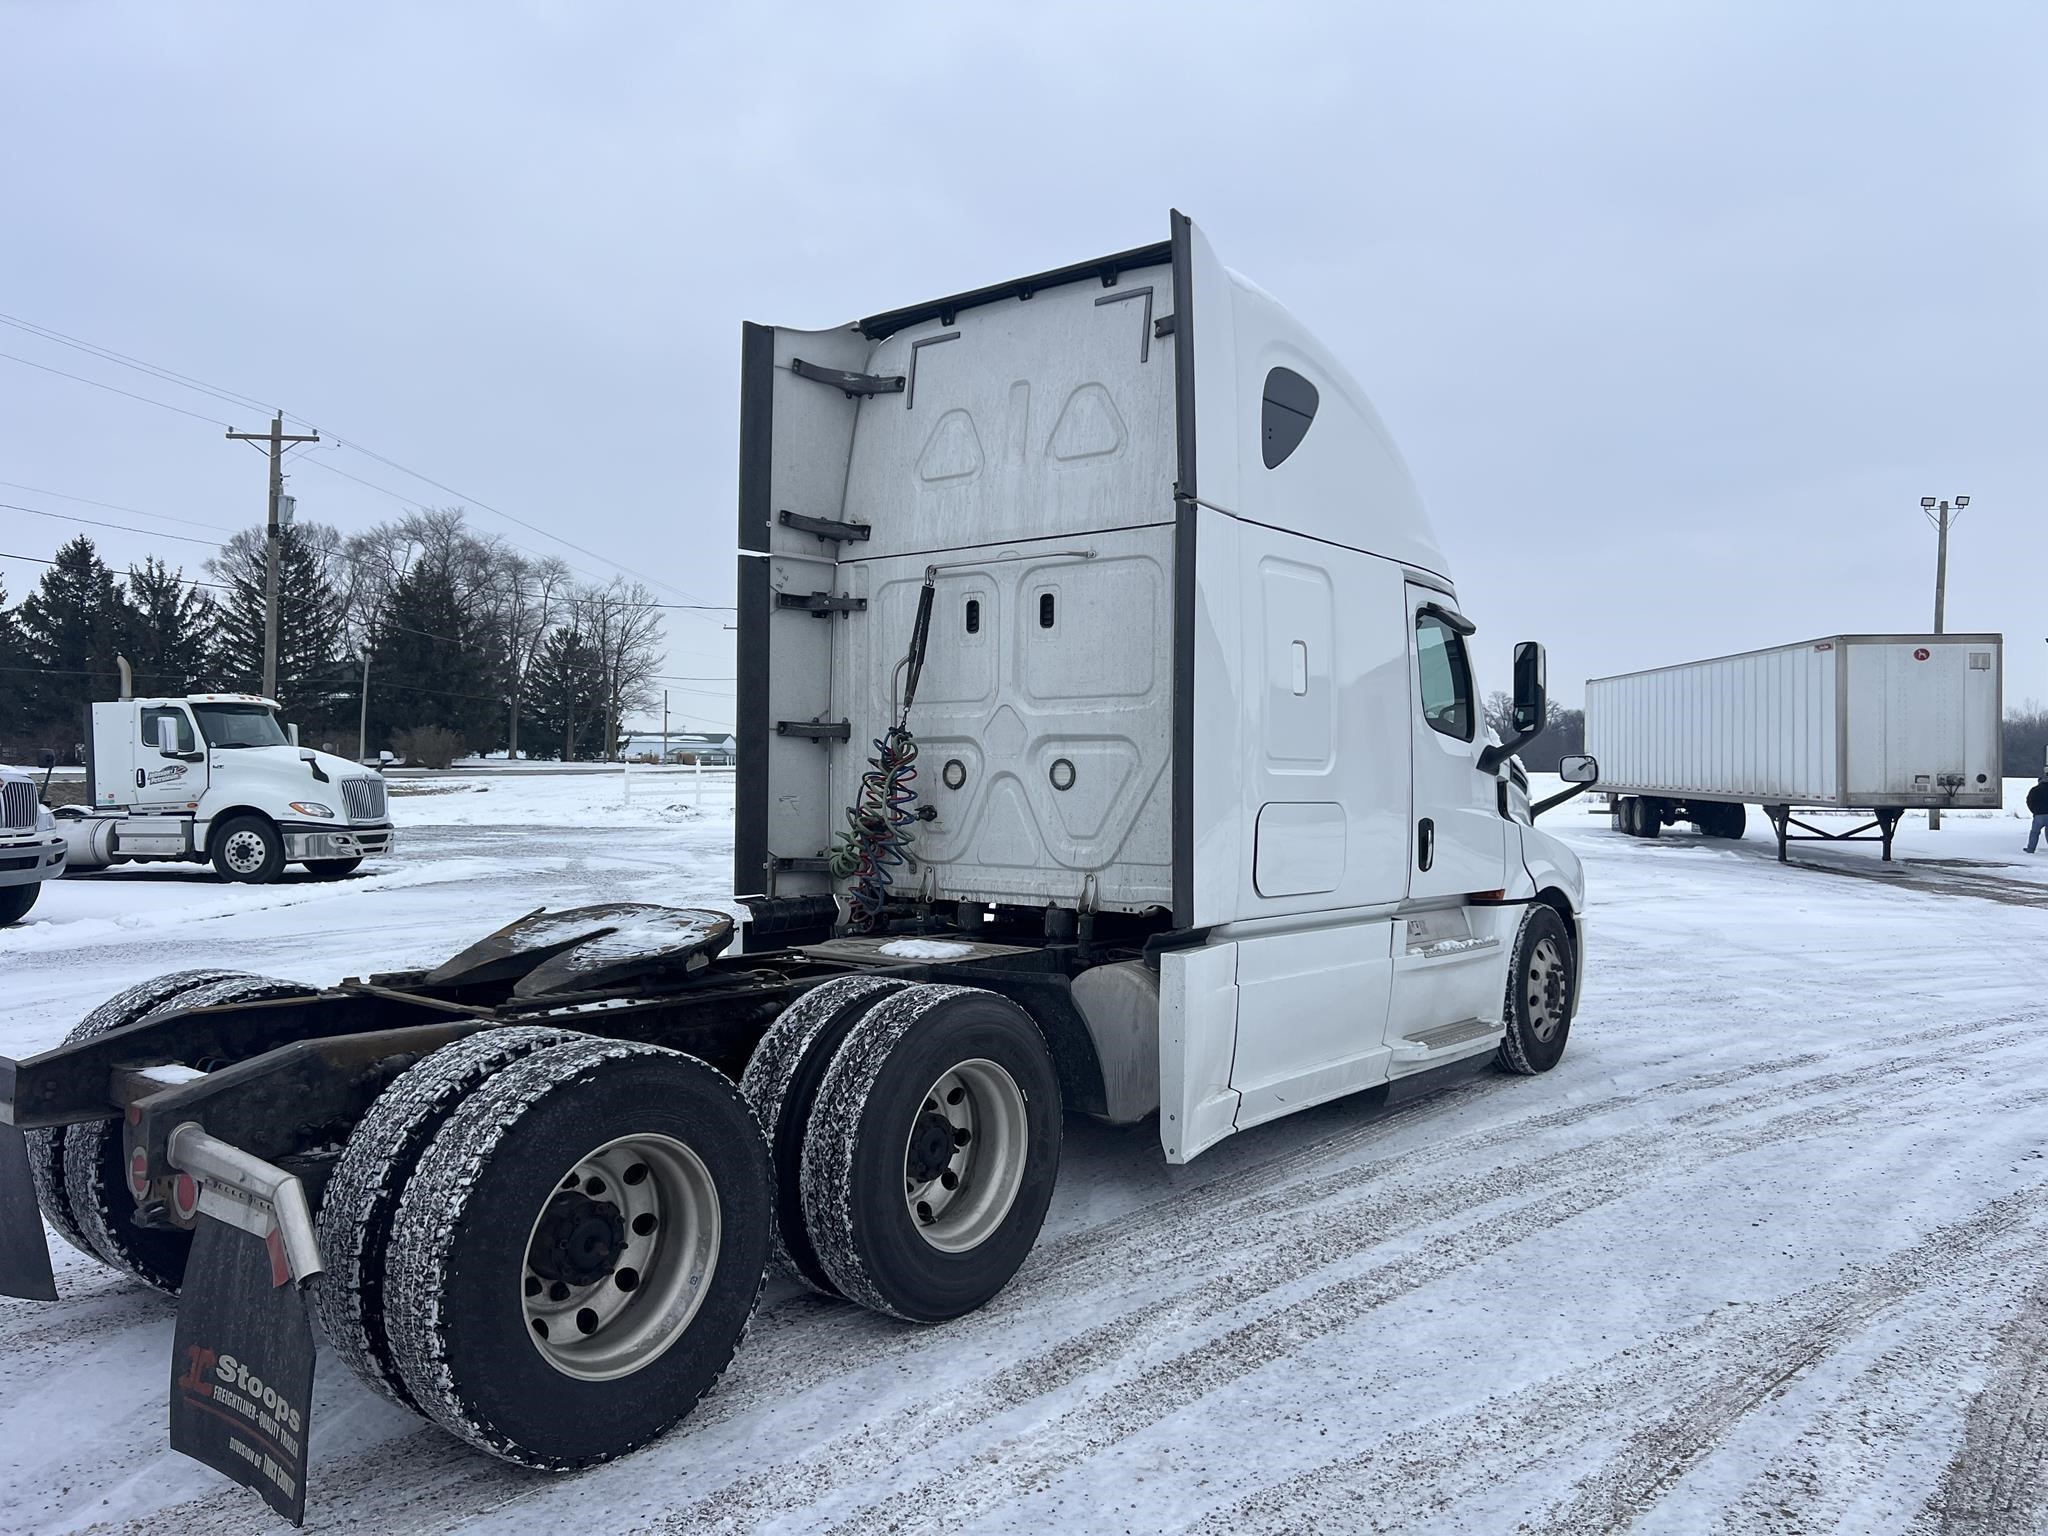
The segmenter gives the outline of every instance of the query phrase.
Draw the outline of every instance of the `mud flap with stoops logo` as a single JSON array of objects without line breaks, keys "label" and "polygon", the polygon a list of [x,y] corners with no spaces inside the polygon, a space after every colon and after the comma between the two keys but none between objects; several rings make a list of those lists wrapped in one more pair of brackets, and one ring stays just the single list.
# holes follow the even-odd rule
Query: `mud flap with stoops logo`
[{"label": "mud flap with stoops logo", "polygon": [[315,1345],[311,1323],[274,1228],[268,1239],[201,1215],[190,1252],[176,1323],[170,1406],[170,1445],[256,1491],[272,1508],[296,1524],[304,1523],[306,1443],[311,1419]]}]

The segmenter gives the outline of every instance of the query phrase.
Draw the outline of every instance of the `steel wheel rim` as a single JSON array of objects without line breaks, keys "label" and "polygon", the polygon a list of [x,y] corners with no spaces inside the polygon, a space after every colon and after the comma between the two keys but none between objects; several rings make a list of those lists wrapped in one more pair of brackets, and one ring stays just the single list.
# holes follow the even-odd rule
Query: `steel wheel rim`
[{"label": "steel wheel rim", "polygon": [[[944,1073],[928,1088],[906,1141],[904,1160],[905,1204],[915,1229],[927,1244],[945,1253],[967,1252],[988,1239],[1010,1213],[1022,1184],[1029,1148],[1028,1114],[1023,1092],[1005,1068],[993,1061],[979,1058],[958,1064]],[[954,1143],[941,1168],[932,1142],[942,1124]]]},{"label": "steel wheel rim", "polygon": [[261,868],[268,857],[268,849],[263,838],[255,832],[244,830],[232,833],[225,843],[225,858],[231,869],[242,874],[252,873]]},{"label": "steel wheel rim", "polygon": [[[616,1139],[587,1152],[557,1182],[530,1229],[519,1289],[527,1335],[544,1360],[565,1375],[587,1381],[610,1381],[632,1374],[655,1360],[685,1332],[704,1301],[717,1265],[722,1235],[721,1208],[714,1180],[702,1160],[686,1144],[661,1134],[645,1133]],[[570,1236],[616,1227],[616,1241],[597,1245],[615,1251],[587,1253],[595,1276],[561,1266],[566,1211]],[[591,1208],[586,1212],[565,1198],[574,1195]]]},{"label": "steel wheel rim", "polygon": [[1549,1043],[1562,1028],[1565,1020],[1568,979],[1563,954],[1553,938],[1545,937],[1538,942],[1532,954],[1526,981],[1526,1002],[1531,1032],[1539,1042]]}]

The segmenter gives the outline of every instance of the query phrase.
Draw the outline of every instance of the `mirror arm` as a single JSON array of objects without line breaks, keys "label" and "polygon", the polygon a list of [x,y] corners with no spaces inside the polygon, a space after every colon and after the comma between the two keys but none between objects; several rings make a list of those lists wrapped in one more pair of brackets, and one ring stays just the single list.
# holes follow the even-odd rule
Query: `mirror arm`
[{"label": "mirror arm", "polygon": [[1530,812],[1532,821],[1545,812],[1587,791],[1594,786],[1590,783],[1582,783],[1567,786],[1564,790],[1531,805]]},{"label": "mirror arm", "polygon": [[1542,734],[1547,725],[1539,725],[1533,729],[1517,735],[1508,741],[1484,748],[1478,761],[1478,771],[1488,774],[1495,774],[1503,763],[1522,748]]}]

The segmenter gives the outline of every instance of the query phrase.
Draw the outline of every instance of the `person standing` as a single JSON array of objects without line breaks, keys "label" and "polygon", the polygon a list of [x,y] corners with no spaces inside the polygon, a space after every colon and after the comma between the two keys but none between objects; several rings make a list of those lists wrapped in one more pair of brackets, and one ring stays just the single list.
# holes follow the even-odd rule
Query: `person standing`
[{"label": "person standing", "polygon": [[2044,770],[2038,782],[2027,792],[2026,805],[2033,818],[2025,851],[2035,853],[2043,830],[2048,830],[2048,770]]}]

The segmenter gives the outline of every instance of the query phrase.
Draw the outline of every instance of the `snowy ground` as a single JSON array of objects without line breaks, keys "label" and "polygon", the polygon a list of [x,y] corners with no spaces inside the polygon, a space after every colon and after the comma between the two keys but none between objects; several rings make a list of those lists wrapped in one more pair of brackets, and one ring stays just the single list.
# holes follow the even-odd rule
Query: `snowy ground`
[{"label": "snowy ground", "polygon": [[[1202,1532],[2015,1532],[2048,1530],[2048,859],[2027,860],[2011,813],[1908,824],[1889,872],[1871,847],[1799,849],[1782,869],[1757,814],[1743,844],[1626,839],[1574,802],[1548,817],[1586,857],[1592,907],[1587,992],[1565,1063],[1533,1081],[1467,1071],[1431,1096],[1385,1108],[1343,1102],[1230,1139],[1185,1169],[1163,1165],[1153,1125],[1118,1131],[1070,1122],[1060,1193],[1038,1250],[1012,1287],[980,1315],[923,1331],[774,1289],[734,1369],[683,1430],[627,1461],[567,1480],[520,1473],[472,1453],[373,1397],[323,1358],[317,1394],[309,1527],[371,1531]],[[225,890],[200,873],[138,871],[62,883],[0,947],[0,1054],[47,1046],[96,1000],[154,972],[203,961],[318,981],[430,961],[533,907],[618,899],[698,902],[727,890],[729,778],[692,809],[689,775],[649,774],[623,808],[617,777],[525,775],[430,781],[395,802],[405,853],[344,884]],[[61,1303],[0,1303],[0,1529],[257,1532],[276,1525],[251,1496],[164,1448],[171,1309],[55,1246]]]}]

